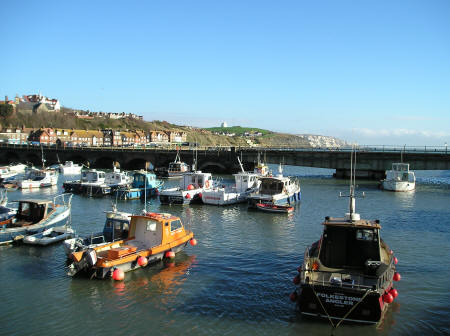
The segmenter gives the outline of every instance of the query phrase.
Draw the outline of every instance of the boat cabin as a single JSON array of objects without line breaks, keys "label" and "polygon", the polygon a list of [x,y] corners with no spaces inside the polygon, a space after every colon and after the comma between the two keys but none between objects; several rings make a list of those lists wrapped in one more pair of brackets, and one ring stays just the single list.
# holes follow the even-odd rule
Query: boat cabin
[{"label": "boat cabin", "polygon": [[234,174],[235,180],[236,190],[239,191],[246,191],[249,189],[256,188],[258,185],[258,181],[259,177],[257,174],[247,173],[236,173],[238,174]]},{"label": "boat cabin", "polygon": [[169,163],[168,170],[168,174],[181,173],[188,172],[190,169],[189,165],[183,162],[176,161],[178,162],[173,162]]},{"label": "boat cabin", "polygon": [[331,218],[327,217],[324,223],[324,231],[321,239],[318,244],[314,247],[319,249],[318,254],[320,261],[325,267],[339,269],[366,269],[370,263],[377,263],[377,267],[381,261],[380,242],[379,231],[381,227],[378,221],[360,220],[349,221],[343,218]]},{"label": "boat cabin", "polygon": [[212,177],[210,173],[203,173],[200,171],[195,171],[197,172],[188,173],[184,175],[180,185],[181,190],[188,190],[188,185],[193,185],[195,189],[202,188],[208,188],[212,187],[213,183]]},{"label": "boat cabin", "polygon": [[35,200],[24,200],[19,202],[17,213],[15,217],[16,220],[9,224],[10,227],[19,227],[26,226],[38,223],[45,218],[54,210],[54,206],[53,202],[49,201]]},{"label": "boat cabin", "polygon": [[104,183],[108,185],[120,185],[128,183],[129,180],[127,175],[124,173],[119,171],[115,171],[113,172],[107,173],[105,178]]},{"label": "boat cabin", "polygon": [[406,181],[410,182],[414,182],[415,178],[414,173],[409,171],[409,164],[407,163],[393,163],[392,165],[392,169],[386,172],[386,180]]},{"label": "boat cabin", "polygon": [[105,173],[102,171],[92,170],[88,170],[86,171],[82,171],[81,176],[81,182],[84,183],[100,183],[104,182],[105,178]]},{"label": "boat cabin", "polygon": [[132,188],[141,188],[139,189],[146,188],[153,188],[156,186],[157,182],[156,176],[154,173],[150,173],[143,171],[138,171],[140,172],[135,172],[133,175]]},{"label": "boat cabin", "polygon": [[128,237],[129,228],[129,224],[130,220],[128,214],[111,211],[112,212],[107,212],[105,225],[103,230],[103,234],[105,241],[113,241],[119,239],[123,239]]},{"label": "boat cabin", "polygon": [[274,195],[282,193],[291,183],[294,183],[288,178],[280,178],[268,177],[267,177],[260,178],[261,182],[259,190],[260,195],[261,194],[268,195]]}]

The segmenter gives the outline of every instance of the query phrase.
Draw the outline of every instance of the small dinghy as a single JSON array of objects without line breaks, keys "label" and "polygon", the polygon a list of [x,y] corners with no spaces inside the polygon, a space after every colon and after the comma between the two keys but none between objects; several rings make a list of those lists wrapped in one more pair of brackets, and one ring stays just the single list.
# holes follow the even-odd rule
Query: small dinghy
[{"label": "small dinghy", "polygon": [[62,241],[69,238],[74,234],[74,230],[68,226],[61,226],[57,227],[53,227],[33,235],[27,236],[23,239],[23,243],[27,244],[36,245],[43,245],[43,246],[51,244]]},{"label": "small dinghy", "polygon": [[263,211],[277,213],[292,213],[294,209],[294,207],[293,206],[285,205],[280,205],[265,203],[257,203],[256,206],[257,209]]}]

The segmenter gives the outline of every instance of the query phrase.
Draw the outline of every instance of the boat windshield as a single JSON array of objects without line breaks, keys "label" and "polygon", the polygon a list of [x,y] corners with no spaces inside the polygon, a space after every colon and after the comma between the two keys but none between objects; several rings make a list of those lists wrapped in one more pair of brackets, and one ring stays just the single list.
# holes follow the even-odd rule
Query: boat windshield
[{"label": "boat windshield", "polygon": [[319,257],[324,266],[332,268],[344,268],[349,267],[358,268],[362,268],[367,260],[380,261],[380,255],[378,233],[377,229],[355,228],[348,228],[329,226],[325,229],[323,236]]},{"label": "boat windshield", "polygon": [[265,194],[272,195],[280,193],[283,191],[284,183],[281,181],[273,179],[267,179],[262,181],[260,188],[260,192],[261,194]]},{"label": "boat windshield", "polygon": [[35,223],[37,223],[44,218],[45,212],[45,204],[39,204],[28,202],[21,202],[19,205],[18,211],[16,217],[17,221],[25,221]]}]

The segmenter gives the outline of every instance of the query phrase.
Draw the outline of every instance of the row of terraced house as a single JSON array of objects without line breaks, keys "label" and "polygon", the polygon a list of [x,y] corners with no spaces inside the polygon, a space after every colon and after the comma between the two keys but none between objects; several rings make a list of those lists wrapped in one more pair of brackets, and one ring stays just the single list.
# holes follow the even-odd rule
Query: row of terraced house
[{"label": "row of terraced house", "polygon": [[72,129],[50,128],[31,129],[22,127],[23,128],[5,128],[0,131],[0,140],[13,144],[31,144],[51,146],[53,145],[62,146],[75,147],[86,146],[143,147],[155,144],[182,143],[186,142],[186,132],[180,131],[154,131],[146,132],[142,130],[133,130],[121,131],[109,129],[97,130],[78,130]]}]

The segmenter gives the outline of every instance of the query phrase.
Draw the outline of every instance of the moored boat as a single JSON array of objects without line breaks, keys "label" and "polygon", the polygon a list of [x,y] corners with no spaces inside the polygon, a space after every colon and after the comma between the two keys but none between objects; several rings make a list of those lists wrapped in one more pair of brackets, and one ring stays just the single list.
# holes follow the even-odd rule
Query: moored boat
[{"label": "moored boat", "polygon": [[44,246],[60,242],[71,237],[75,231],[69,226],[63,225],[65,226],[52,227],[40,232],[33,235],[29,235],[23,238],[23,243],[31,245],[39,245]]},{"label": "moored boat", "polygon": [[156,196],[160,189],[163,184],[163,182],[156,179],[156,175],[154,173],[148,172],[144,170],[136,171],[132,174],[133,181],[132,179],[131,185],[121,186],[123,187],[118,188],[116,192],[119,199],[140,199],[140,198]]},{"label": "moored boat", "polygon": [[59,165],[59,170],[61,174],[68,175],[80,174],[83,167],[83,165],[75,164],[74,165],[73,161],[65,161],[65,163]]},{"label": "moored boat", "polygon": [[58,175],[56,171],[52,169],[46,169],[36,170],[36,169],[30,171],[28,175],[24,179],[16,181],[18,188],[25,189],[42,188],[40,187],[56,186],[58,179]]},{"label": "moored boat", "polygon": [[104,278],[112,277],[116,280],[123,279],[123,273],[129,271],[139,268],[163,259],[165,257],[172,258],[190,242],[192,246],[196,244],[193,232],[185,229],[179,217],[163,213],[148,213],[146,212],[141,215],[134,215],[131,217],[129,234],[127,239],[118,241],[71,254],[72,263],[69,266],[69,275],[73,276],[79,273],[86,273],[89,277]]},{"label": "moored boat", "polygon": [[168,168],[162,168],[155,170],[155,172],[159,178],[177,178],[181,177],[185,174],[191,172],[190,166],[181,160],[179,155],[179,151],[177,151],[176,157],[174,161],[169,163]]},{"label": "moored boat", "polygon": [[4,167],[0,167],[0,182],[2,182],[17,175],[19,173],[11,171],[9,167],[7,166],[2,166]]},{"label": "moored boat", "polygon": [[386,171],[386,179],[381,181],[381,185],[384,190],[395,191],[411,191],[415,189],[415,185],[416,181],[414,172],[409,170],[409,164],[405,163],[393,163],[391,170]]},{"label": "moored boat", "polygon": [[294,207],[289,205],[278,205],[267,203],[257,203],[256,206],[257,209],[265,212],[280,213],[291,213],[294,211]]},{"label": "moored boat", "polygon": [[299,180],[283,176],[281,165],[279,166],[279,174],[275,176],[268,175],[260,178],[261,183],[257,191],[248,196],[248,207],[256,209],[258,203],[277,205],[292,205],[301,200],[301,192]]},{"label": "moored boat", "polygon": [[53,201],[49,200],[18,200],[18,206],[17,213],[6,221],[0,224],[0,245],[22,240],[26,236],[35,234],[55,226],[66,224],[69,219],[71,208],[71,201],[72,195],[62,194],[54,197]]},{"label": "moored boat", "polygon": [[81,179],[73,181],[67,181],[63,183],[63,187],[65,191],[78,194],[82,194],[92,192],[92,188],[104,183],[106,175],[105,172],[94,169],[89,169],[81,171]]},{"label": "moored boat", "polygon": [[74,252],[86,250],[86,249],[100,246],[118,240],[122,240],[128,238],[129,225],[131,214],[126,212],[117,211],[116,205],[113,205],[112,211],[105,211],[106,215],[105,223],[102,232],[94,233],[88,236],[71,238],[64,241],[64,247],[67,258]]},{"label": "moored boat", "polygon": [[355,199],[353,181],[350,188],[350,211],[342,218],[325,217],[323,233],[320,239],[306,249],[302,265],[298,268],[299,273],[294,279],[294,283],[300,287],[291,296],[291,300],[295,302],[299,310],[303,315],[328,319],[335,329],[342,322],[377,323],[381,320],[385,311],[399,293],[393,286],[393,281],[400,281],[400,276],[396,271],[397,260],[388,246],[380,237],[380,221],[361,219],[359,214],[355,213]]}]

